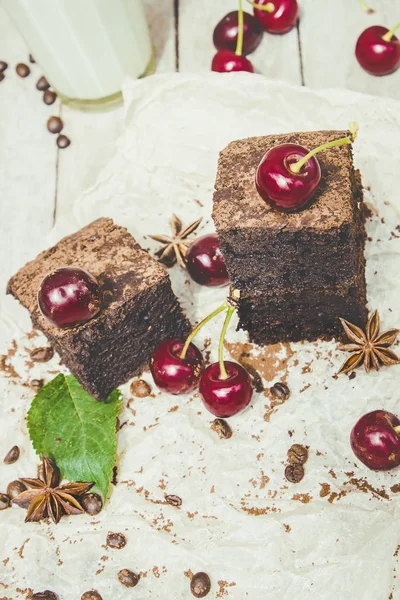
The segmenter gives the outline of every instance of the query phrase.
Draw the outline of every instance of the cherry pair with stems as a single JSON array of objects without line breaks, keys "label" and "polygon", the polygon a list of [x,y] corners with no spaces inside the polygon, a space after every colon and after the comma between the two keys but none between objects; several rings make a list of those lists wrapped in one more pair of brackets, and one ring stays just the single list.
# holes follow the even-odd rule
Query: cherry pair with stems
[{"label": "cherry pair with stems", "polygon": [[[199,386],[199,390],[202,401],[208,410],[217,417],[231,417],[243,411],[250,403],[253,392],[251,378],[245,369],[238,363],[224,360],[224,343],[227,330],[231,319],[237,307],[239,292],[234,289],[226,301],[198,324],[185,341],[177,338],[166,340],[159,345],[154,352],[151,361],[150,366],[154,381],[159,389],[177,395],[191,392]],[[222,312],[226,312],[225,320],[222,329],[219,342],[218,361],[204,368],[204,361],[201,353],[192,341],[202,327]]]}]

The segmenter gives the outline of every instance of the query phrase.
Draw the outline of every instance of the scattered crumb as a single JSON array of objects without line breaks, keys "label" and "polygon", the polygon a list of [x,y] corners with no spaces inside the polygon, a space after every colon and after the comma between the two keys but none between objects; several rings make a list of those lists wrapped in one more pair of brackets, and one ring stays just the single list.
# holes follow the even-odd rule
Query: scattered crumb
[{"label": "scattered crumb", "polygon": [[312,499],[312,497],[307,493],[298,493],[293,495],[292,499],[300,502],[304,504],[308,504]]},{"label": "scattered crumb", "polygon": [[283,523],[284,528],[286,533],[290,533],[291,532],[291,528],[290,525],[289,525],[285,523]]},{"label": "scattered crumb", "polygon": [[321,486],[320,494],[319,494],[321,498],[328,496],[330,493],[330,489],[331,491],[330,485],[327,483],[318,484]]}]

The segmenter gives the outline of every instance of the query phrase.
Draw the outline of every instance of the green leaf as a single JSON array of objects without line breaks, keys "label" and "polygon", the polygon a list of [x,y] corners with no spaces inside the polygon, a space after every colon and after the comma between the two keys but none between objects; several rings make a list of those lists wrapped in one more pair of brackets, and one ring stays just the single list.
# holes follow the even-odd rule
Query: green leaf
[{"label": "green leaf", "polygon": [[99,402],[86,393],[73,376],[59,374],[39,391],[33,400],[27,418],[29,433],[34,449],[39,455],[43,454],[55,461],[61,472],[62,477],[70,481],[93,482],[105,500],[107,495],[116,457],[117,444],[116,439],[116,419],[122,404],[122,396],[118,390],[114,390],[104,402]]}]

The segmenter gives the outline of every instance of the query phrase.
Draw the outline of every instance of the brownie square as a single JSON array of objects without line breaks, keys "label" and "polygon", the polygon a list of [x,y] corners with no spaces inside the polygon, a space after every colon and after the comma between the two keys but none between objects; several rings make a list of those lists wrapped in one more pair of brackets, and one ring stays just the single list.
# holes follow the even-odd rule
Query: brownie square
[{"label": "brownie square", "polygon": [[[60,355],[65,364],[88,392],[101,401],[116,387],[140,372],[159,342],[168,337],[185,336],[190,330],[190,324],[183,314],[177,299],[172,290],[168,274],[162,266],[143,250],[126,229],[117,225],[110,219],[101,218],[64,239],[29,263],[10,279],[7,291],[15,296],[30,313],[33,325],[43,331]],[[48,273],[62,266],[73,266],[84,268],[97,278],[104,292],[102,312],[93,319],[79,326],[66,329],[58,329],[48,322],[40,313],[37,302],[37,293],[41,282]]]},{"label": "brownie square", "polygon": [[[253,340],[259,343],[270,343],[281,340],[310,339],[338,334],[340,327],[338,317],[343,317],[362,325],[366,316],[365,299],[365,269],[364,252],[365,234],[362,186],[359,173],[354,170],[351,146],[334,147],[317,155],[321,166],[322,178],[312,203],[302,211],[288,214],[279,212],[265,203],[258,193],[255,184],[255,172],[264,154],[275,145],[283,143],[296,143],[312,148],[345,136],[347,131],[317,131],[250,138],[232,142],[220,154],[214,196],[213,217],[232,284],[242,293],[240,324],[243,328],[248,329]],[[267,327],[261,326],[260,317],[267,319]],[[294,327],[293,319],[303,322]],[[341,301],[347,294],[348,302]]]}]

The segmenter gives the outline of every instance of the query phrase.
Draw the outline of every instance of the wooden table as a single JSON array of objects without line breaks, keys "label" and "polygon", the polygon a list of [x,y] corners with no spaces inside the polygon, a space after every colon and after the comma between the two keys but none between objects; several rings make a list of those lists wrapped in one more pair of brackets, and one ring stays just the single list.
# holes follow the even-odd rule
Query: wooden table
[{"label": "wooden table", "polygon": [[[4,10],[0,6],[0,22],[1,58],[10,64],[5,80],[0,84],[0,156],[1,162],[0,197],[2,233],[0,237],[0,254],[1,258],[0,283],[4,287],[9,276],[44,247],[45,236],[59,220],[69,218],[76,198],[96,177],[99,164],[105,164],[113,152],[114,143],[121,129],[122,109],[97,114],[74,111],[57,103],[50,107],[45,105],[34,85],[42,73],[38,65],[32,65],[32,74],[24,80],[15,74],[15,64],[28,61],[28,49]],[[396,0],[370,0],[377,13],[368,16],[355,0],[300,0],[301,14],[299,26],[285,36],[266,35],[252,58],[257,70],[269,78],[317,88],[345,88],[376,95],[400,98],[400,71],[388,77],[375,78],[362,71],[355,59],[354,48],[358,35],[367,26],[381,23],[391,28],[400,18],[400,6]],[[214,26],[223,15],[236,8],[235,0],[147,0],[146,5],[157,56],[157,72],[189,71],[208,72],[213,54],[212,35]],[[67,150],[58,150],[53,136],[46,130],[46,122],[50,115],[60,115],[65,123],[65,132],[73,141]],[[6,302],[2,294],[0,309]]]}]

